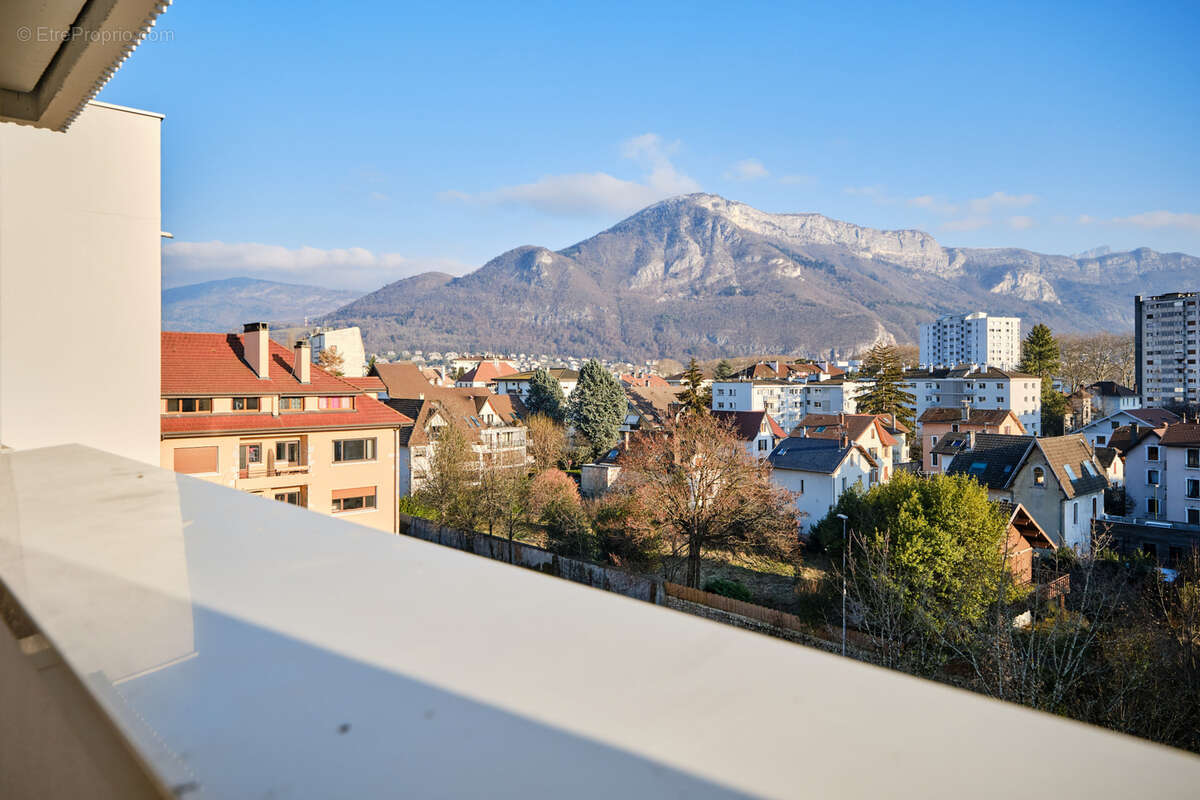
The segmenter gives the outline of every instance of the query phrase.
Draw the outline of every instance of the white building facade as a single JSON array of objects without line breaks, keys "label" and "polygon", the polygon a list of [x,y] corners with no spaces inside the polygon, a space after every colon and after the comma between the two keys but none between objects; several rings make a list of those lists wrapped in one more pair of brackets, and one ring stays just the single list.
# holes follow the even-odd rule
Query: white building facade
[{"label": "white building facade", "polygon": [[1145,407],[1159,407],[1200,403],[1200,367],[1197,352],[1200,347],[1200,295],[1195,292],[1177,292],[1153,297],[1135,296],[1136,388]]},{"label": "white building facade", "polygon": [[993,368],[960,367],[960,368],[909,372],[905,374],[906,388],[915,397],[915,415],[918,419],[930,407],[962,408],[966,404],[972,408],[1010,410],[1016,415],[1027,432],[1036,435],[1041,435],[1041,380],[1035,376]]},{"label": "white building facade", "polygon": [[1015,369],[1021,358],[1021,318],[990,316],[982,311],[959,315],[948,315],[920,326],[920,363],[928,368],[966,364],[979,364],[1004,369]]},{"label": "white building facade", "polygon": [[357,326],[338,329],[323,329],[313,334],[310,339],[313,364],[319,363],[321,351],[327,348],[336,348],[337,353],[342,357],[341,374],[346,377],[364,377],[367,372],[366,356],[361,331]]},{"label": "white building facade", "polygon": [[789,433],[808,413],[857,413],[856,398],[865,386],[857,381],[834,378],[820,381],[748,380],[726,381],[714,381],[712,385],[712,409],[716,411],[766,411]]}]

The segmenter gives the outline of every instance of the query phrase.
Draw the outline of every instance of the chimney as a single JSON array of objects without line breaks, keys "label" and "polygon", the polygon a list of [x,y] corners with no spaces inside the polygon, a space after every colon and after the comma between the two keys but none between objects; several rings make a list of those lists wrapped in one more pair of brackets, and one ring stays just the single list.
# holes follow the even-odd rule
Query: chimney
[{"label": "chimney", "polygon": [[973,451],[975,447],[975,440],[976,432],[973,430],[969,430],[967,433],[966,446],[966,450],[969,452]]},{"label": "chimney", "polygon": [[1137,422],[1133,422],[1130,426],[1131,432],[1131,443],[1137,443],[1138,439],[1139,426]]},{"label": "chimney", "polygon": [[844,427],[846,422],[845,415],[844,411],[840,411],[838,414],[838,425]]},{"label": "chimney", "polygon": [[269,379],[269,356],[270,344],[268,326],[266,322],[245,323],[243,336],[244,356],[246,361],[260,379]]},{"label": "chimney", "polygon": [[294,355],[293,374],[300,383],[308,385],[311,381],[311,349],[308,341],[301,339],[296,342],[294,346]]},{"label": "chimney", "polygon": [[844,432],[840,434],[839,444],[840,448],[845,449],[849,447],[849,438],[847,433]]},{"label": "chimney", "polygon": [[970,401],[964,399],[962,402],[962,408],[961,413],[963,422],[969,422],[970,419],[971,405]]}]

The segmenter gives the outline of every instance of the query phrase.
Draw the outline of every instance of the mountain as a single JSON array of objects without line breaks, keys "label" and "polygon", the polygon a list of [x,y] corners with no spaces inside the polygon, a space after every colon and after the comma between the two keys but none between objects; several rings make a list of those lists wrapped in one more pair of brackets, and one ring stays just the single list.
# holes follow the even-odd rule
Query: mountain
[{"label": "mountain", "polygon": [[357,292],[283,283],[247,278],[230,278],[162,290],[162,329],[169,330],[220,332],[240,329],[243,323],[252,321],[299,322],[325,314],[360,296]]},{"label": "mountain", "polygon": [[1058,331],[1132,330],[1133,296],[1194,287],[1200,277],[1200,258],[1143,249],[1117,253],[1097,251],[1077,257],[1046,255],[1018,249],[944,248],[929,234],[914,230],[882,231],[831,219],[818,214],[771,214],[714,195],[696,194],[664,200],[643,210],[603,232],[559,252],[528,245],[508,251],[461,278],[432,272],[392,283],[328,315],[325,322],[360,325],[372,349],[481,349],[587,355],[638,360],[665,356],[701,358],[767,352],[811,354],[854,351],[878,341],[915,342],[919,324],[941,314],[977,310],[1024,317],[1027,327],[1042,321]]}]

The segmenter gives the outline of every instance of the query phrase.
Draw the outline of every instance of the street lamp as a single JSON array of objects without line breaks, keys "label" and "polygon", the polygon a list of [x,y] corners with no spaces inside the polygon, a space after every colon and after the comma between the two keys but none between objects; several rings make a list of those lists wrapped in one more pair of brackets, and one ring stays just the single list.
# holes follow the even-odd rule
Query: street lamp
[{"label": "street lamp", "polygon": [[847,515],[837,513],[836,517],[842,520],[843,534],[842,577],[842,656],[846,656],[846,599],[847,595],[846,572],[846,563],[848,546],[847,531]]}]

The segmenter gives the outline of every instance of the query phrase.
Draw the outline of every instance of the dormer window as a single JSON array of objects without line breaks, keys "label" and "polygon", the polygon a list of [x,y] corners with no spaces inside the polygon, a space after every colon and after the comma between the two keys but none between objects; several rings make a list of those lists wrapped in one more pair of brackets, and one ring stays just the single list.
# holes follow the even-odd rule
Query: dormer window
[{"label": "dormer window", "polygon": [[260,410],[260,397],[234,397],[232,400],[232,408],[236,411],[256,411]]},{"label": "dormer window", "polygon": [[1035,486],[1045,486],[1045,473],[1043,468],[1039,466],[1040,467],[1034,467],[1033,472],[1033,481]]},{"label": "dormer window", "polygon": [[353,409],[353,397],[349,396],[323,396],[318,398],[318,409],[324,410],[329,409]]},{"label": "dormer window", "polygon": [[303,410],[304,404],[304,398],[298,396],[286,397],[280,397],[280,411],[298,411]]}]

